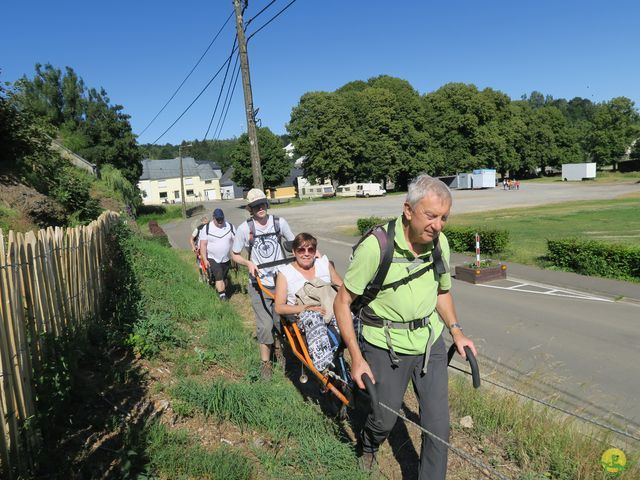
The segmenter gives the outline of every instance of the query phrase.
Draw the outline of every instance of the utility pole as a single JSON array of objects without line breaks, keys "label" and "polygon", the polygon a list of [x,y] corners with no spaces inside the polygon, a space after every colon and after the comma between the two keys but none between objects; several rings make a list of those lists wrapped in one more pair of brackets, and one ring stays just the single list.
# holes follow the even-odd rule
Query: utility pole
[{"label": "utility pole", "polygon": [[234,0],[234,5],[236,16],[236,25],[240,59],[247,124],[247,131],[249,140],[252,169],[253,182],[255,188],[263,189],[263,180],[261,168],[254,111],[250,78],[248,59],[242,12],[240,0]]},{"label": "utility pole", "polygon": [[[182,151],[183,145],[180,145],[179,148],[179,156],[180,172],[181,192],[182,214],[183,219],[187,219],[186,211],[185,192],[184,187],[183,164],[183,156]],[[190,148],[191,144],[183,146]]]}]

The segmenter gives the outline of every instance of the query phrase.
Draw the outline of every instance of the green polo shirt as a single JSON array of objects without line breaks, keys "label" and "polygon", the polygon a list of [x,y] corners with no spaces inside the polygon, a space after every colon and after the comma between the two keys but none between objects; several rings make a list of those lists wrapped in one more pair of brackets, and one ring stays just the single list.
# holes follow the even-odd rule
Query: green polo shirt
[{"label": "green polo shirt", "polygon": [[[438,290],[449,290],[451,286],[451,276],[449,272],[438,276],[433,268],[429,272],[396,289],[381,290],[369,306],[377,316],[396,322],[405,322],[431,315],[431,327],[434,333],[434,342],[439,336],[445,326],[435,310]],[[372,234],[362,242],[356,251],[344,279],[344,285],[350,292],[361,296],[365,288],[374,277],[380,262],[380,247],[377,239]],[[407,329],[389,329],[394,352],[414,355],[424,354],[429,334],[428,328],[424,327],[411,331]],[[405,258],[411,261],[416,258],[409,249],[404,235],[402,215],[396,220],[395,233],[394,258]],[[363,325],[363,335],[365,340],[375,346],[388,349],[383,328]],[[388,284],[406,277],[411,263],[392,263],[383,284]],[[441,233],[439,239],[443,259],[448,268],[450,257],[450,251],[448,241],[445,235]],[[418,257],[429,259],[433,245]],[[417,268],[428,268],[432,262],[426,262]]]}]

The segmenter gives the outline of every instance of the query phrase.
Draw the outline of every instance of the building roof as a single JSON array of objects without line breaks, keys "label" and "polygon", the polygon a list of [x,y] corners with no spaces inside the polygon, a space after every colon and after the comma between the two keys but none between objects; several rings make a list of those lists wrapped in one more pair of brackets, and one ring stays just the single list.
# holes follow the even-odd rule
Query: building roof
[{"label": "building roof", "polygon": [[236,183],[232,181],[234,171],[234,167],[229,167],[225,173],[224,171],[224,173],[220,179],[220,186],[234,186],[235,184]]},{"label": "building roof", "polygon": [[[180,158],[169,159],[156,160],[144,159],[142,161],[143,171],[140,180],[155,180],[173,178],[180,178]],[[183,176],[188,177],[199,177],[203,180],[207,180],[220,178],[222,173],[219,165],[212,161],[206,160],[197,160],[191,157],[183,157]]]}]

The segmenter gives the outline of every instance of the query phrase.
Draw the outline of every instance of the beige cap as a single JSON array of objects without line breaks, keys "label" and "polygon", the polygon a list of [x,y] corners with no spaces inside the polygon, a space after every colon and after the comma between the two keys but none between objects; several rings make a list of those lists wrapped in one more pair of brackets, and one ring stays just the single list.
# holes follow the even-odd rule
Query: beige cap
[{"label": "beige cap", "polygon": [[250,207],[254,207],[261,204],[268,204],[267,198],[265,194],[262,190],[256,188],[252,188],[247,194],[246,198],[248,203],[246,204]]}]

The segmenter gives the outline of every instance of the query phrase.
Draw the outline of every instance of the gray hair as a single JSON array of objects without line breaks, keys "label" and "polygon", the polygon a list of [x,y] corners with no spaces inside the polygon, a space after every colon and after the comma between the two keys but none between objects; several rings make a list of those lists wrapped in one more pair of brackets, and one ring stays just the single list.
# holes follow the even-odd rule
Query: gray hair
[{"label": "gray hair", "polygon": [[406,201],[413,208],[425,197],[430,194],[432,194],[444,201],[451,203],[452,199],[451,192],[444,182],[438,179],[432,177],[426,174],[421,174],[412,181],[409,186]]}]

